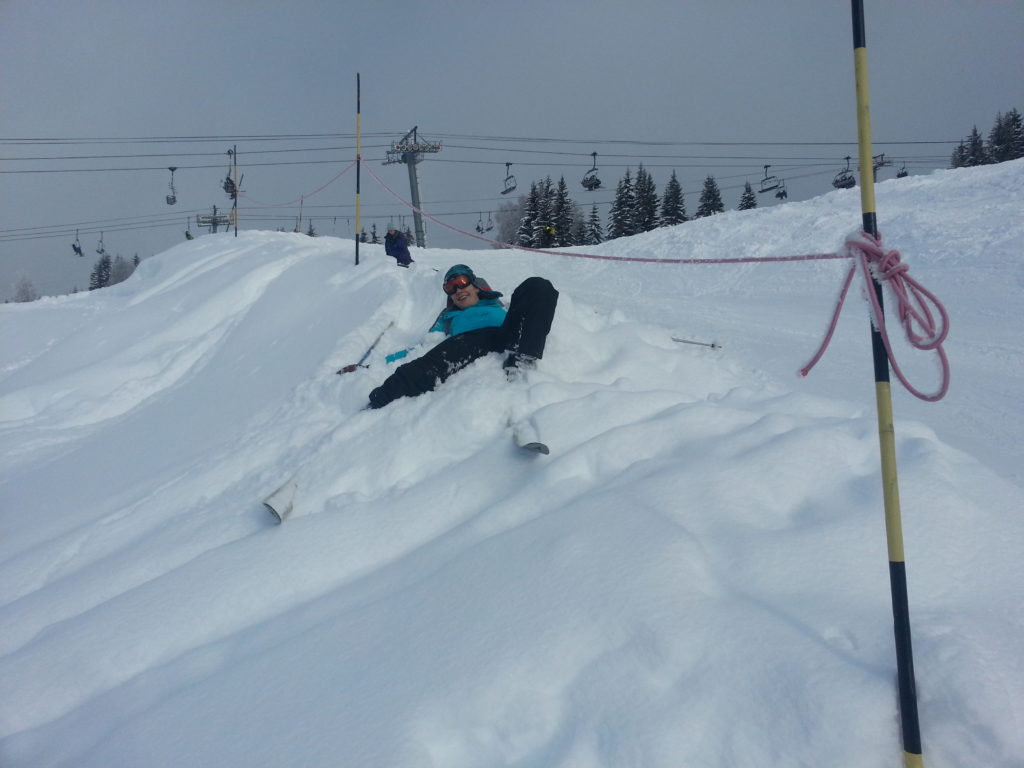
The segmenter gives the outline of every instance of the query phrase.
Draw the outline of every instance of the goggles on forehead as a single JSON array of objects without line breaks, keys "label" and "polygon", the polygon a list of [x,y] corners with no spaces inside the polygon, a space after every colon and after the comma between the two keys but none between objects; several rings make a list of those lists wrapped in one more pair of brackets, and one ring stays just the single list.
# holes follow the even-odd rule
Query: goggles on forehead
[{"label": "goggles on forehead", "polygon": [[452,295],[458,290],[466,287],[472,284],[472,280],[469,276],[462,274],[453,277],[445,282],[444,281],[443,288],[444,292],[448,295]]}]

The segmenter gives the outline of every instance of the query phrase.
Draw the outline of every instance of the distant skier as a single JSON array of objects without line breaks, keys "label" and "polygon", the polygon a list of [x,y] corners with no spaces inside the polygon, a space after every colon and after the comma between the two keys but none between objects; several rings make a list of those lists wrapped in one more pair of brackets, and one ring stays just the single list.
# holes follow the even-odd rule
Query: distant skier
[{"label": "distant skier", "polygon": [[[557,304],[558,293],[549,281],[540,277],[529,277],[515,289],[507,312],[499,300],[502,294],[494,290],[467,265],[456,264],[446,272],[442,287],[449,298],[429,332],[444,332],[446,338],[422,356],[401,366],[369,395],[370,408],[380,408],[401,397],[414,397],[434,389],[436,385],[477,359],[491,352],[506,352],[503,367],[511,380],[522,369],[533,368],[542,356]],[[388,363],[404,358],[410,350],[403,350],[387,356]]]},{"label": "distant skier", "polygon": [[413,262],[409,249],[409,242],[406,235],[393,227],[390,227],[385,235],[384,244],[386,254],[395,258],[398,266],[407,267]]}]

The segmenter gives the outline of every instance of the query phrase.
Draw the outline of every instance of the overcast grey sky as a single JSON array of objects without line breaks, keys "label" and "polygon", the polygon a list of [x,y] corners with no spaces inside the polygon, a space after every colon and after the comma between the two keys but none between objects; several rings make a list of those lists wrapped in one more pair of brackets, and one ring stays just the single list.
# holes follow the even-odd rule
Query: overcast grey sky
[{"label": "overcast grey sky", "polygon": [[[349,236],[354,223],[355,171],[313,194],[355,159],[356,72],[361,73],[363,153],[375,172],[406,199],[409,193],[406,167],[381,164],[389,144],[414,126],[445,148],[419,165],[424,208],[465,231],[509,199],[500,195],[508,161],[523,193],[533,180],[564,175],[583,210],[598,202],[603,217],[621,175],[643,162],[661,189],[675,169],[692,215],[705,175],[716,175],[727,208],[735,208],[745,179],[757,184],[766,163],[787,181],[790,203],[828,191],[845,154],[857,155],[850,3],[846,0],[543,0],[503,1],[323,0],[0,0],[0,280],[0,297],[9,298],[17,271],[24,271],[44,294],[86,288],[101,230],[108,253],[146,258],[182,240],[188,217],[230,205],[220,186],[228,168],[226,150],[237,144],[243,174],[242,227],[292,229],[299,206],[273,207],[308,195],[303,208],[319,233]],[[976,125],[986,135],[998,112],[1024,106],[1024,3],[1019,0],[865,0],[874,148],[894,160],[915,174],[946,166],[953,145]],[[407,211],[364,172],[362,180],[363,224],[379,226]],[[480,244],[427,222],[429,246],[478,248]],[[587,193],[579,184],[596,150],[604,190]],[[165,204],[171,166],[175,166],[176,206]],[[77,228],[87,257],[74,258],[70,246]],[[758,197],[761,205],[780,204],[771,194]]]}]

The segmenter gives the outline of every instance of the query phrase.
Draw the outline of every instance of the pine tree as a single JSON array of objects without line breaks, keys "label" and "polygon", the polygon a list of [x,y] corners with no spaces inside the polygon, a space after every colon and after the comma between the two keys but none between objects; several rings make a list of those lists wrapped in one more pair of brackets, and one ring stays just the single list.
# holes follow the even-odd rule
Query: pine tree
[{"label": "pine tree", "polygon": [[987,153],[990,162],[997,163],[1018,158],[1024,156],[1024,130],[1021,123],[1021,114],[1014,108],[1005,115],[998,113],[994,124],[988,136]]},{"label": "pine tree", "polygon": [[665,188],[661,203],[661,213],[659,219],[660,226],[671,226],[686,222],[688,218],[686,212],[683,192],[674,170]]},{"label": "pine tree", "polygon": [[658,227],[658,200],[655,183],[650,173],[645,170],[641,164],[638,170],[634,187],[636,201],[635,219],[636,232],[652,231]]},{"label": "pine tree", "polygon": [[370,239],[370,244],[379,244],[380,242],[377,230],[376,224],[374,222],[371,226]]},{"label": "pine tree", "polygon": [[1007,113],[1004,119],[1006,124],[1005,130],[1008,137],[1009,147],[1009,159],[1015,159],[1024,158],[1024,123],[1020,112],[1015,108]]},{"label": "pine tree", "polygon": [[581,245],[586,244],[586,230],[587,226],[586,222],[581,215],[579,215],[577,210],[577,214],[574,219],[572,227],[572,245]]},{"label": "pine tree", "polygon": [[696,218],[706,217],[714,214],[724,212],[724,207],[719,189],[713,176],[709,175],[705,180],[699,202],[699,206],[695,215]]},{"label": "pine tree", "polygon": [[576,217],[576,206],[569,194],[568,187],[563,176],[561,177],[553,196],[552,211],[552,223],[555,231],[553,244],[557,246],[570,246],[576,244],[573,230]]},{"label": "pine tree", "polygon": [[534,241],[534,226],[538,213],[538,197],[539,193],[537,183],[532,181],[530,191],[526,199],[523,214],[519,223],[519,227],[517,231],[515,244],[524,247],[536,247]]},{"label": "pine tree", "polygon": [[316,233],[311,217],[309,220],[309,224],[308,228],[306,232],[307,236],[311,237],[316,237]]},{"label": "pine tree", "polygon": [[618,183],[614,199],[609,214],[608,238],[612,239],[636,234],[635,216],[636,206],[634,187],[630,171],[627,169],[626,174]]},{"label": "pine tree", "polygon": [[597,245],[604,241],[604,234],[598,209],[596,203],[592,208],[590,215],[585,224],[584,229],[584,238],[580,243],[584,245]]},{"label": "pine tree", "polygon": [[537,184],[537,208],[532,230],[533,247],[540,248],[547,248],[554,245],[556,233],[554,218],[554,210],[555,196],[550,175]]},{"label": "pine tree", "polygon": [[950,168],[961,168],[967,166],[968,154],[967,148],[964,142],[962,140],[960,144],[952,153],[950,161]]},{"label": "pine tree", "polygon": [[90,282],[89,291],[105,287],[109,284],[112,266],[111,258],[108,254],[104,252],[96,263],[90,277]]},{"label": "pine tree", "polygon": [[974,126],[967,140],[967,165],[971,167],[987,164],[990,162],[981,136],[976,126]]},{"label": "pine tree", "polygon": [[744,191],[741,196],[737,210],[748,210],[757,208],[757,200],[750,183],[746,181]]}]

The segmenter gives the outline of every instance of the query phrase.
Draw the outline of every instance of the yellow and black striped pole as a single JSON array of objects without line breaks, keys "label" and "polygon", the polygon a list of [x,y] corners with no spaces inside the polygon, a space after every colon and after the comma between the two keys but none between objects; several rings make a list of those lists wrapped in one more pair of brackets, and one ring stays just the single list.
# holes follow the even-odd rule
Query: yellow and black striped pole
[{"label": "yellow and black striped pole", "polygon": [[355,265],[359,265],[360,223],[360,189],[361,167],[361,78],[360,73],[357,73],[357,97],[356,130],[357,149],[356,160],[356,186],[355,209]]},{"label": "yellow and black striped pole", "polygon": [[[905,768],[923,768],[922,752],[913,661],[897,469],[890,380],[889,359],[879,330],[873,323],[871,332],[876,388],[876,397],[885,519],[896,652],[900,710]],[[862,218],[863,230],[873,237],[878,238],[874,191],[874,175],[868,89],[867,62],[863,0],[851,0],[852,6]],[[875,279],[874,288],[880,310],[883,306],[881,284]]]}]

